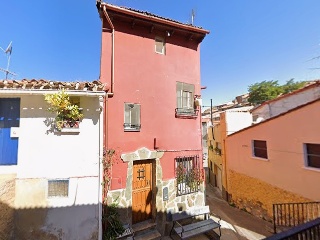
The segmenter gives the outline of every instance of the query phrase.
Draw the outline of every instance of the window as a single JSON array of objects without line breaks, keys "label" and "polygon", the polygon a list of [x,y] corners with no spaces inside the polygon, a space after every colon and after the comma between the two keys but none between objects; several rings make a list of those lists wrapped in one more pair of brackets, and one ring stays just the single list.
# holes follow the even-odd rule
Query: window
[{"label": "window", "polygon": [[267,142],[262,140],[253,140],[253,156],[261,158],[268,159],[267,150]]},{"label": "window", "polygon": [[124,130],[127,131],[140,131],[141,126],[140,121],[140,104],[129,103],[125,103],[124,116]]},{"label": "window", "polygon": [[306,144],[305,143],[306,161],[306,165],[307,167],[320,168],[320,144],[308,144],[310,143]]},{"label": "window", "polygon": [[179,115],[195,115],[194,102],[194,85],[180,82],[177,82],[176,85],[176,90],[177,104],[176,113]]},{"label": "window", "polygon": [[216,142],[215,145],[216,145],[214,150],[216,155],[220,155],[221,157],[222,152],[221,143],[220,142]]},{"label": "window", "polygon": [[64,180],[58,179],[60,180],[48,180],[48,197],[68,197],[69,187],[69,180]]},{"label": "window", "polygon": [[188,156],[178,157],[175,159],[175,163],[177,187],[177,196],[178,196],[191,193],[196,192],[199,190],[200,183],[202,178],[199,161],[199,156],[197,155],[195,156]]},{"label": "window", "polygon": [[155,40],[155,52],[161,54],[163,54],[164,56],[166,48],[165,47],[165,43],[164,38],[158,37],[156,37]]}]

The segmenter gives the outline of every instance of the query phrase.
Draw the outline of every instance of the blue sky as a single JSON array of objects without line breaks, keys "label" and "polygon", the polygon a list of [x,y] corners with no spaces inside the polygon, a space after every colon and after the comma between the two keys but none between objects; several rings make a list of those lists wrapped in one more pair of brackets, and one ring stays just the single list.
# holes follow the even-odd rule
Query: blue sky
[{"label": "blue sky", "polygon": [[[209,105],[212,98],[214,104],[219,104],[233,100],[235,96],[245,93],[249,85],[264,80],[278,80],[281,84],[293,77],[296,81],[319,79],[320,70],[312,69],[320,66],[320,59],[310,60],[320,55],[320,12],[320,0],[203,0],[199,1],[145,0],[113,0],[109,3],[147,11],[186,23],[191,21],[191,10],[196,10],[195,25],[208,29],[210,33],[201,44],[201,75],[202,85],[208,88],[202,92],[205,105]],[[101,31],[101,23],[95,5],[95,0],[85,0],[75,1],[65,0],[43,1],[38,0],[28,1],[5,1],[1,3],[0,26],[0,47],[6,48],[10,41],[14,42],[11,59],[10,70],[18,74],[17,79],[27,78],[44,79],[64,81],[89,81],[98,79],[99,75]],[[7,63],[6,55],[0,51],[0,67],[5,68]],[[4,78],[4,74],[0,71],[0,78]]]}]

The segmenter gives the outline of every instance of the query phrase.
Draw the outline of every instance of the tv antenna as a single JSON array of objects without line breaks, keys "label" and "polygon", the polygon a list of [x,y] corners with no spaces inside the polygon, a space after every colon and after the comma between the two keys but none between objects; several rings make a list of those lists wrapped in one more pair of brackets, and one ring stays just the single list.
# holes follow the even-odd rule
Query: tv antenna
[{"label": "tv antenna", "polygon": [[10,71],[9,72],[10,61],[12,50],[12,40],[4,51],[4,49],[0,47],[1,50],[6,54],[7,58],[7,65],[6,69],[0,67],[0,71],[3,71],[4,72],[6,77],[5,76],[6,81],[8,77],[8,74],[10,74],[14,76],[16,76],[16,74]]},{"label": "tv antenna", "polygon": [[191,25],[194,25],[194,21],[196,14],[194,9],[192,9],[191,14]]}]

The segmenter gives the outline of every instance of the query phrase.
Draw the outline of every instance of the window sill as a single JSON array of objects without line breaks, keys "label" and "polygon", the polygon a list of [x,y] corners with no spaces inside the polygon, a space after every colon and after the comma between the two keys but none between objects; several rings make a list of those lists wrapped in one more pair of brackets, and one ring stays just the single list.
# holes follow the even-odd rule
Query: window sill
[{"label": "window sill", "polygon": [[266,158],[257,157],[255,156],[250,157],[254,160],[259,160],[267,162],[271,161],[270,160]]},{"label": "window sill", "polygon": [[303,169],[316,172],[320,172],[320,168],[311,167],[307,166],[304,166]]},{"label": "window sill", "polygon": [[68,133],[68,132],[73,133],[79,133],[80,131],[80,129],[78,128],[63,128],[59,131],[61,132]]},{"label": "window sill", "polygon": [[124,129],[124,132],[140,132],[140,129]]}]

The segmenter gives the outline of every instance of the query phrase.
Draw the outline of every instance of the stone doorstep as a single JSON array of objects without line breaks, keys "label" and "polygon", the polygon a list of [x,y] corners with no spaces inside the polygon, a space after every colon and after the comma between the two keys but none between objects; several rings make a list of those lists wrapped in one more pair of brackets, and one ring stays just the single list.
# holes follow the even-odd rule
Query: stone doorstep
[{"label": "stone doorstep", "polygon": [[145,230],[138,235],[139,236],[134,236],[134,239],[137,240],[156,240],[161,239],[161,234],[155,229],[148,229],[146,230]]},{"label": "stone doorstep", "polygon": [[134,232],[134,234],[136,237],[138,233],[148,229],[155,228],[156,224],[156,223],[151,220],[148,220],[132,225],[132,228]]}]

